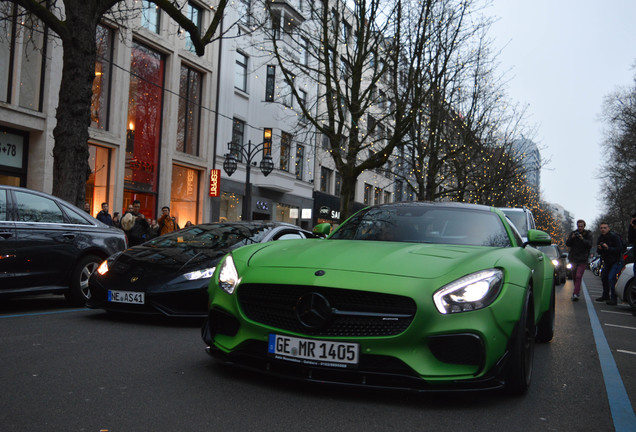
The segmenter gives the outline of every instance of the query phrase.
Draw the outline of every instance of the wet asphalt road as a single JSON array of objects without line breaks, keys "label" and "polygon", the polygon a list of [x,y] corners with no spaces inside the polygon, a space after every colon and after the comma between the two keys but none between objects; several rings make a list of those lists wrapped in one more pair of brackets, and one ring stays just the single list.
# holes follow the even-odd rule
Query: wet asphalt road
[{"label": "wet asphalt road", "polygon": [[[572,281],[557,287],[557,327],[553,342],[536,346],[534,378],[527,396],[513,398],[497,393],[421,394],[336,388],[284,381],[231,369],[217,364],[205,353],[198,322],[142,318],[116,319],[101,311],[69,308],[61,296],[26,297],[0,301],[0,431],[321,431],[481,431],[504,430],[544,431],[591,431],[636,430],[636,424],[623,429],[609,405],[620,406],[613,391],[606,388],[623,385],[632,417],[636,404],[636,319],[626,306],[613,307],[585,301],[571,302]],[[606,385],[605,356],[599,354],[588,304],[597,318],[619,378]],[[589,299],[600,295],[600,279],[587,272],[585,278]]]}]

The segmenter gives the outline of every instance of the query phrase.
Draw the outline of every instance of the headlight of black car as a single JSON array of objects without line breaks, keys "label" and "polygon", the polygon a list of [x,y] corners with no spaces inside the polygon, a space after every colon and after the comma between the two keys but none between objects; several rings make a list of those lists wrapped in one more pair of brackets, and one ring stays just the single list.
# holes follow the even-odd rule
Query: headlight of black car
[{"label": "headlight of black car", "polygon": [[98,274],[102,276],[106,274],[109,270],[109,266],[120,256],[122,252],[121,251],[112,255],[100,264],[96,271]]}]

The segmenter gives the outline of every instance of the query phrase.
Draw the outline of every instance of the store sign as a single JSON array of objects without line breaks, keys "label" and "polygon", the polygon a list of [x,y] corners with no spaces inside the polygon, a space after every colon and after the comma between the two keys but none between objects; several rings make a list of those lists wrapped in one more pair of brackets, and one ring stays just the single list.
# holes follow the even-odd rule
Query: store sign
[{"label": "store sign", "polygon": [[210,183],[209,196],[212,197],[219,197],[220,193],[220,180],[221,178],[220,173],[220,169],[212,169],[210,172]]},{"label": "store sign", "polygon": [[269,203],[265,201],[257,201],[256,204],[256,208],[259,210],[269,211],[270,207]]},{"label": "store sign", "polygon": [[24,137],[9,133],[0,133],[0,165],[17,168],[23,168]]},{"label": "store sign", "polygon": [[338,211],[332,210],[330,207],[326,206],[321,206],[319,210],[319,218],[330,219],[339,220],[340,218],[340,212]]}]

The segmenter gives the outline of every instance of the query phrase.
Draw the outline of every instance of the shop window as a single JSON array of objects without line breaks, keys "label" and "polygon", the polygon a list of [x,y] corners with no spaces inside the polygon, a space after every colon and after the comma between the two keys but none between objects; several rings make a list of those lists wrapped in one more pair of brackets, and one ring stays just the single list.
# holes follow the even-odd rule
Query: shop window
[{"label": "shop window", "polygon": [[381,204],[382,190],[382,189],[376,187],[375,189],[374,187],[374,204]]},{"label": "shop window", "polygon": [[131,54],[131,72],[128,109],[128,125],[126,137],[125,192],[142,195],[149,205],[152,201],[153,206],[150,210],[142,205],[142,211],[155,212],[154,200],[149,197],[156,195],[158,183],[158,166],[161,141],[160,140],[165,59],[162,55],[137,43],[133,43]]},{"label": "shop window", "polygon": [[370,185],[365,183],[364,188],[364,198],[363,203],[366,205],[371,205],[372,202],[373,186]]},{"label": "shop window", "polygon": [[89,152],[89,165],[91,169],[91,173],[86,183],[86,191],[85,196],[90,208],[90,213],[94,218],[101,209],[102,202],[109,202],[109,178],[111,151],[110,149],[89,144],[88,146]]},{"label": "shop window", "polygon": [[293,224],[298,225],[299,210],[298,207],[291,206],[286,204],[278,203],[276,205],[276,221],[285,222]]},{"label": "shop window", "polygon": [[180,85],[179,104],[177,130],[177,151],[186,153],[197,156],[199,151],[200,100],[201,102],[202,81],[202,74],[182,64],[180,76]]},{"label": "shop window", "polygon": [[96,33],[97,51],[95,66],[95,77],[93,81],[91,105],[91,127],[101,129],[108,130],[109,113],[110,103],[110,94],[112,75],[112,63],[114,39],[114,31],[107,27],[98,24]]},{"label": "shop window", "polygon": [[231,222],[240,221],[241,217],[242,201],[243,197],[240,195],[232,193],[223,192],[221,195],[220,206],[220,221],[225,222]]},{"label": "shop window", "polygon": [[172,172],[172,182],[170,207],[171,211],[171,215],[175,217],[180,227],[184,227],[188,220],[194,224],[198,223],[198,202],[201,171],[176,165],[173,165]]}]

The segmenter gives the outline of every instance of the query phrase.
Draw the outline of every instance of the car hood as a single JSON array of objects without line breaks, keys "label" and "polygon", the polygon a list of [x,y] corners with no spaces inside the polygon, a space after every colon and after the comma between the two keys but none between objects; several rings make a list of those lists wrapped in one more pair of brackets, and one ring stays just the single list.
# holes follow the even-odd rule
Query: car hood
[{"label": "car hood", "polygon": [[221,258],[230,250],[228,249],[220,249],[190,248],[186,249],[176,248],[161,248],[149,247],[141,245],[127,250],[118,257],[116,261],[119,266],[124,266],[129,269],[141,267],[153,269],[162,273],[183,273],[194,270],[207,268],[216,265]]},{"label": "car hood", "polygon": [[436,278],[457,270],[460,266],[469,272],[479,269],[495,267],[505,249],[489,247],[456,245],[424,244],[347,240],[314,240],[307,241],[271,243],[255,252],[249,259],[248,267],[291,268],[309,268],[317,270],[331,270],[396,275],[421,278]]}]

